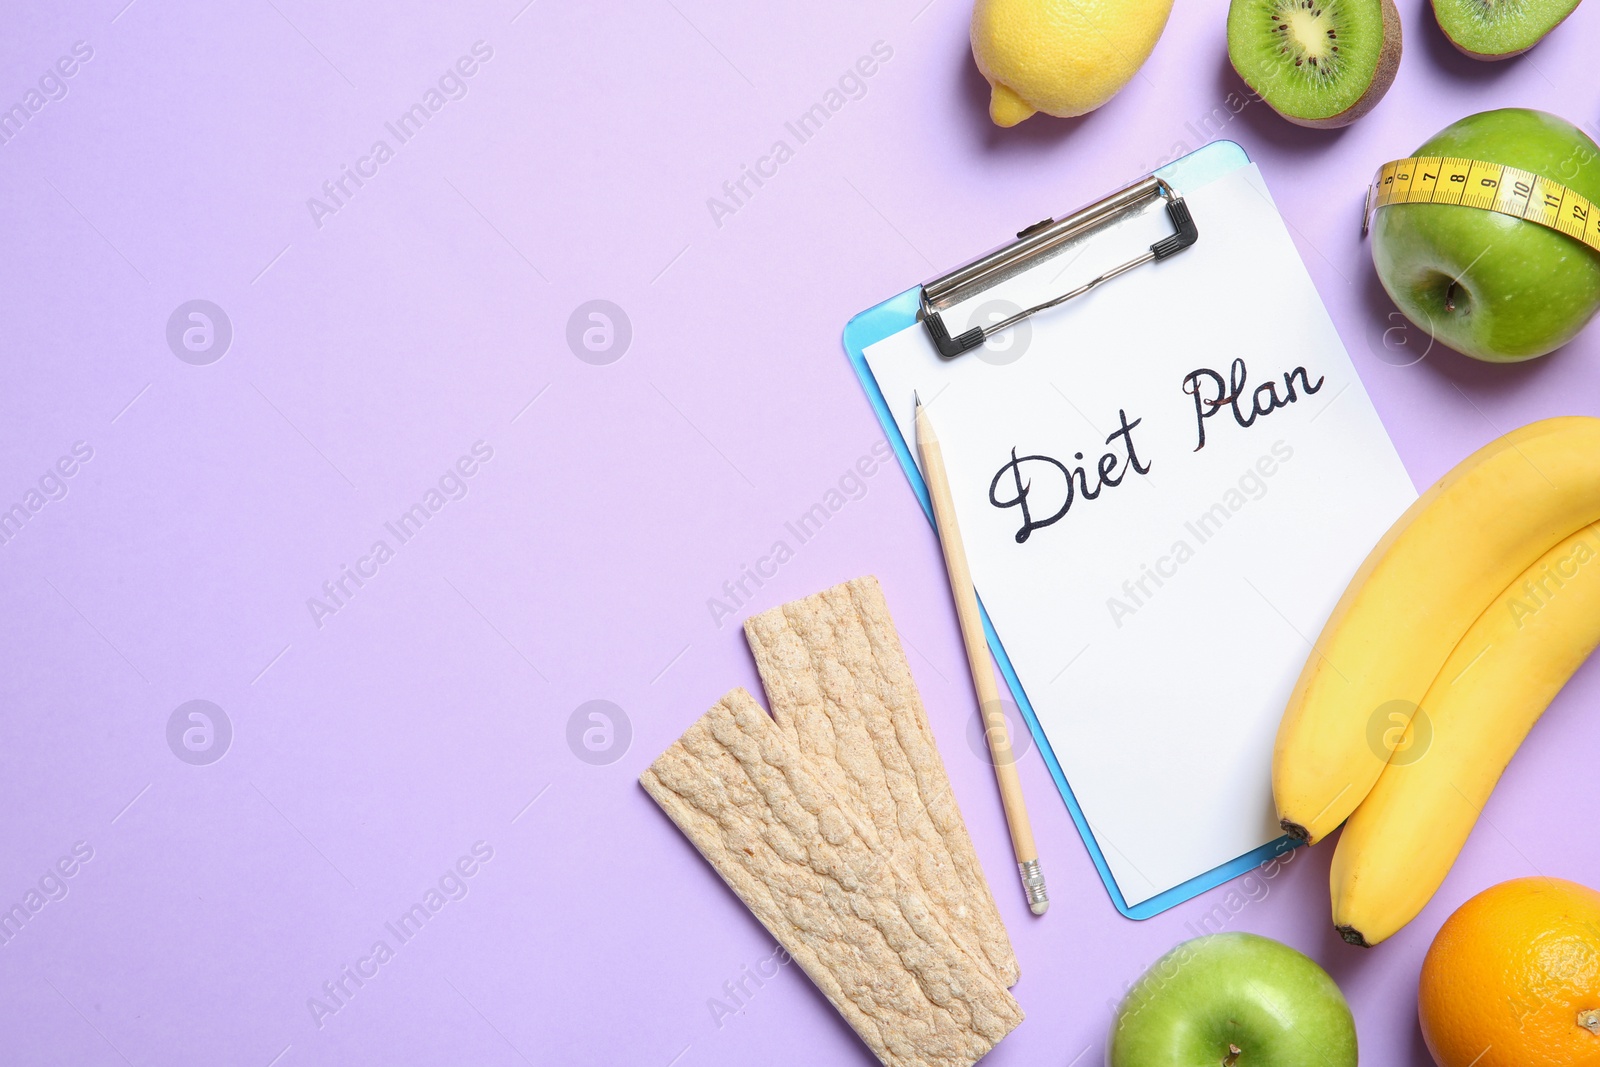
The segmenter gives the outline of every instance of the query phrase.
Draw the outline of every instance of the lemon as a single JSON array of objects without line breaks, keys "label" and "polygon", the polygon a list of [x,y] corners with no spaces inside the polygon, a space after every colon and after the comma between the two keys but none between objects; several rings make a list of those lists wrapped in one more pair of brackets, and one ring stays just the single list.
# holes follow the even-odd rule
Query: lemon
[{"label": "lemon", "polygon": [[972,53],[979,69],[991,86],[990,116],[997,125],[1010,127],[1040,111],[1060,117],[1079,116],[1100,107],[1126,84],[1150,55],[1167,22],[1173,0],[976,0],[971,27]]}]

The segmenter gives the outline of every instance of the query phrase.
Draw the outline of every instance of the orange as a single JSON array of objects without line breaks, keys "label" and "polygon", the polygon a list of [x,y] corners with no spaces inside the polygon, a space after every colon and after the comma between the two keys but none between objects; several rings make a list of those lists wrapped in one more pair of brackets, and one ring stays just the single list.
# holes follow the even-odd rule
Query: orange
[{"label": "orange", "polygon": [[1419,1016],[1425,1041],[1439,1067],[1600,1067],[1600,892],[1566,880],[1531,877],[1501,883],[1471,898],[1444,923],[1425,957],[1419,985]]}]

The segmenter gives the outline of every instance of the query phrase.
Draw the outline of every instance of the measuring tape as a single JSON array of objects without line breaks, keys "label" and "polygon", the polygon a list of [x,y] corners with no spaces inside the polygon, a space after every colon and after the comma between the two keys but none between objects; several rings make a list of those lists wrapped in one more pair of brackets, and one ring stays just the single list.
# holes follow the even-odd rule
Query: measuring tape
[{"label": "measuring tape", "polygon": [[1413,157],[1386,163],[1379,170],[1368,191],[1363,233],[1374,210],[1394,204],[1430,203],[1466,206],[1508,215],[1555,230],[1600,253],[1600,210],[1588,199],[1560,183],[1529,172],[1504,165],[1454,157]]}]

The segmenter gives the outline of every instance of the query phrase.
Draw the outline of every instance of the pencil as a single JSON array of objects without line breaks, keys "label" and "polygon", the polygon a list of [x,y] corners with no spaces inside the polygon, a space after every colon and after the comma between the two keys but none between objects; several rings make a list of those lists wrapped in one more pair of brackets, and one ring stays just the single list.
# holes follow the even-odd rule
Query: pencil
[{"label": "pencil", "polygon": [[926,409],[915,394],[915,437],[932,506],[976,696],[985,725],[985,733],[1017,863],[1030,909],[1035,916],[1045,914],[1049,901],[1030,822],[1021,789],[972,580],[939,443]]}]

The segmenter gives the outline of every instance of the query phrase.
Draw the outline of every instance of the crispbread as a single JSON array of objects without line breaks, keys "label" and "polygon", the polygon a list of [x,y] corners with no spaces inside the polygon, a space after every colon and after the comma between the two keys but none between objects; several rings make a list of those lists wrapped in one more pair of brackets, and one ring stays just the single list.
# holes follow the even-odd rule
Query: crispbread
[{"label": "crispbread", "polygon": [[952,935],[968,949],[981,953],[1005,985],[1014,985],[1019,975],[1017,961],[963,821],[877,579],[868,575],[749,618],[744,628],[777,723],[825,784],[856,801],[889,850],[903,857],[900,867],[913,875]]},{"label": "crispbread", "polygon": [[1022,1012],[984,958],[966,950],[954,940],[908,870],[885,855],[873,825],[815,775],[799,751],[745,690],[735,689],[715,705],[641,775],[642,785],[769,931],[778,939],[886,1067],[969,1067],[1021,1021]]}]

